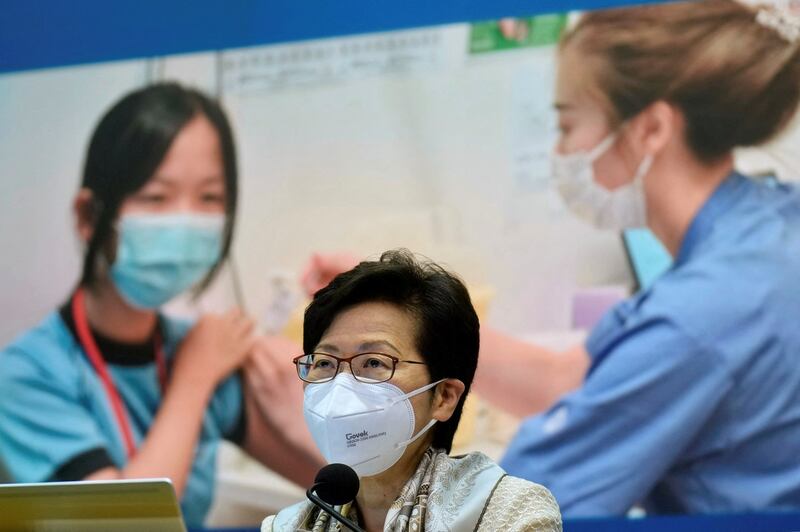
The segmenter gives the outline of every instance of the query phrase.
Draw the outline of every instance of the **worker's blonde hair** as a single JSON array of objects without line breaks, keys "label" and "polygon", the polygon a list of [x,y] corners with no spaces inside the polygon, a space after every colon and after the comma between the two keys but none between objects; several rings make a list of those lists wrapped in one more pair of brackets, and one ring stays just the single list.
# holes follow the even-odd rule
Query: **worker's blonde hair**
[{"label": "worker's blonde hair", "polygon": [[700,0],[589,12],[562,38],[561,49],[575,51],[585,63],[587,88],[605,105],[610,124],[616,125],[634,116],[654,102],[663,100],[679,108],[686,119],[686,142],[699,160],[712,161],[726,155],[735,147],[759,145],[769,140],[784,129],[794,115],[800,99],[800,39],[789,39],[775,28],[756,20],[758,11],[771,8],[747,6],[731,0]]}]

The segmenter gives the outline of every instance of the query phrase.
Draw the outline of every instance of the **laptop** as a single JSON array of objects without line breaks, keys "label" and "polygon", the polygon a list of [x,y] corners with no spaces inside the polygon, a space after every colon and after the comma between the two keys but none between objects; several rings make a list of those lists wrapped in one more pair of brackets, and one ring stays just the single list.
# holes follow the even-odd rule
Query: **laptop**
[{"label": "laptop", "polygon": [[673,261],[670,255],[658,239],[648,229],[638,228],[623,230],[622,237],[629,265],[633,274],[635,284],[634,293],[649,288],[653,282],[671,267]]},{"label": "laptop", "polygon": [[186,532],[177,499],[171,482],[167,478],[139,480],[61,482],[26,484],[0,484],[0,532],[143,532]]}]

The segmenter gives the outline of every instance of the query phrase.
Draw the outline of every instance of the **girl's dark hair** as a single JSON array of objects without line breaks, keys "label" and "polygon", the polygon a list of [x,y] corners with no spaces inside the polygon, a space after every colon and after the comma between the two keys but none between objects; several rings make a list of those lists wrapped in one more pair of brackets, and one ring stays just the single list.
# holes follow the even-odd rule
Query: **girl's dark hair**
[{"label": "girl's dark hair", "polygon": [[341,312],[358,304],[377,301],[392,303],[406,310],[416,321],[416,348],[427,364],[432,382],[445,378],[460,379],[466,387],[453,414],[448,421],[434,426],[432,446],[449,451],[477,367],[479,346],[479,322],[466,287],[460,279],[434,263],[419,261],[407,250],[386,251],[379,260],[362,262],[350,271],[341,274],[324,288],[317,292],[305,312],[303,346],[305,353],[313,352],[326,330]]},{"label": "girl's dark hair", "polygon": [[184,87],[176,83],[158,83],[129,93],[120,100],[102,117],[91,138],[87,152],[81,186],[91,191],[93,198],[92,210],[93,232],[87,246],[80,285],[90,285],[96,280],[98,255],[106,249],[113,236],[113,226],[123,201],[146,184],[162,161],[179,132],[196,116],[203,115],[218,133],[224,170],[226,222],[223,235],[223,248],[219,260],[200,285],[202,290],[210,283],[229,253],[237,203],[237,164],[233,134],[227,118],[219,103],[199,91]]}]

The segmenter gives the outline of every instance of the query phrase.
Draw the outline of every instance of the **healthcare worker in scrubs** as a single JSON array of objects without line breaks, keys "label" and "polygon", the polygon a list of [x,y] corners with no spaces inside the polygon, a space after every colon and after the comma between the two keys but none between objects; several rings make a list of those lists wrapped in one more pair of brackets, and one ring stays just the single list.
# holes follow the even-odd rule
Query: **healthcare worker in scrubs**
[{"label": "healthcare worker in scrubs", "polygon": [[556,96],[561,134],[554,155],[555,183],[569,208],[586,221],[611,231],[647,225],[674,257],[674,266],[648,289],[612,308],[591,333],[585,345],[568,352],[564,361],[540,348],[489,335],[483,335],[479,391],[518,405],[544,405],[573,388],[544,413],[525,420],[500,463],[511,474],[547,485],[568,517],[623,514],[639,502],[650,512],[728,512],[800,509],[800,196],[794,187],[757,181],[735,171],[733,149],[761,145],[782,132],[796,113],[800,91],[800,21],[786,12],[724,0],[664,4],[587,13],[564,37],[560,44]]},{"label": "healthcare worker in scrubs", "polygon": [[[204,315],[193,325],[163,315],[158,308],[179,294],[207,287],[230,251],[237,200],[237,170],[233,137],[227,118],[218,103],[197,91],[174,84],[159,84],[129,93],[104,115],[92,136],[85,162],[82,185],[74,201],[78,235],[85,248],[83,271],[78,285],[64,305],[0,352],[0,458],[14,481],[23,482],[168,477],[173,480],[188,526],[201,526],[213,497],[217,448],[221,438],[234,442],[268,466],[302,484],[310,483],[321,462],[300,422],[279,427],[286,412],[302,413],[301,398],[287,390],[285,402],[265,403],[247,383],[263,384],[264,378],[244,379],[258,355],[262,340],[256,335],[253,321],[237,308],[220,315]],[[280,387],[280,378],[269,382]],[[285,381],[292,381],[289,367]]]}]

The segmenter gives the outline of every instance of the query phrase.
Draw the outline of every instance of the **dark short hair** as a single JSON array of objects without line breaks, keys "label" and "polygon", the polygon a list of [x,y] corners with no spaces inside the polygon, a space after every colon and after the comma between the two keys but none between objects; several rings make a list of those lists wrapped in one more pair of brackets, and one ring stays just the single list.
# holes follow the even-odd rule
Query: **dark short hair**
[{"label": "dark short hair", "polygon": [[201,289],[208,285],[229,253],[237,203],[237,164],[233,134],[227,118],[219,103],[201,92],[171,82],[151,85],[129,93],[112,106],[100,120],[91,138],[87,152],[81,186],[90,190],[94,200],[92,205],[93,233],[86,250],[81,279],[81,285],[90,285],[95,279],[98,254],[108,246],[113,233],[113,224],[125,199],[143,187],[153,176],[179,132],[197,115],[206,117],[218,134],[219,138],[224,172],[226,221],[220,258],[201,284]]},{"label": "dark short hair", "polygon": [[405,309],[416,321],[416,348],[426,362],[432,382],[445,378],[460,379],[466,387],[452,416],[448,421],[434,426],[432,446],[450,451],[454,435],[460,420],[464,402],[468,393],[477,367],[479,347],[479,321],[464,283],[456,276],[433,262],[417,260],[408,250],[394,250],[383,253],[379,260],[362,262],[351,270],[339,275],[328,285],[317,292],[305,312],[303,344],[304,352],[312,353],[325,333],[339,313],[356,305],[369,302],[387,302]]}]

